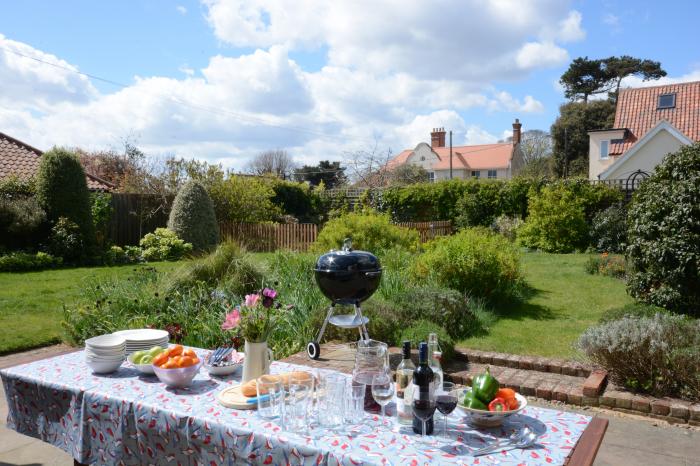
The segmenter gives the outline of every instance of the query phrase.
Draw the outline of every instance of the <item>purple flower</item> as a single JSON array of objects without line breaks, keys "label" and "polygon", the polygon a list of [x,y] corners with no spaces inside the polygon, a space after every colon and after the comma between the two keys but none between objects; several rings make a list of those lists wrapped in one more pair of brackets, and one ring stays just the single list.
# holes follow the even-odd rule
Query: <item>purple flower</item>
[{"label": "purple flower", "polygon": [[262,292],[262,294],[263,296],[271,299],[275,299],[277,295],[277,294],[276,290],[269,288],[264,288]]}]

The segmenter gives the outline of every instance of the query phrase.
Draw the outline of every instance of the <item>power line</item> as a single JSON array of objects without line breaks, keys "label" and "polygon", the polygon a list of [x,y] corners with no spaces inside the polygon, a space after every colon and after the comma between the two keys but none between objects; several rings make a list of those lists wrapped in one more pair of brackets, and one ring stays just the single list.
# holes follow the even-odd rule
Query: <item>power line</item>
[{"label": "power line", "polygon": [[[194,104],[183,100],[170,94],[159,94],[159,97],[167,99],[177,104],[194,109],[214,113],[230,116],[241,121],[257,123],[267,126],[294,132],[303,133],[321,138],[337,141],[337,137],[307,128],[295,126],[279,124],[263,118],[243,114],[215,107]],[[0,46],[1,50],[47,65],[87,77],[94,80],[102,82],[125,89],[129,88],[146,95],[154,95],[129,85],[88,73],[77,70],[71,67],[47,61],[6,47]],[[367,143],[365,139],[343,136],[343,140],[352,140],[360,142]]]}]

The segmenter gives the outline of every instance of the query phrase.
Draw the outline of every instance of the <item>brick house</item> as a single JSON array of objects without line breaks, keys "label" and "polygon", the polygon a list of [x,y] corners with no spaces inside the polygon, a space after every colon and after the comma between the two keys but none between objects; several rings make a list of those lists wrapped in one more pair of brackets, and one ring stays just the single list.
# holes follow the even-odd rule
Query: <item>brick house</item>
[{"label": "brick house", "polygon": [[[510,179],[523,166],[523,158],[520,146],[522,125],[517,118],[513,124],[513,142],[462,146],[452,146],[452,178],[459,179],[475,178],[480,179]],[[406,149],[390,160],[386,166],[390,170],[404,164],[412,164],[422,166],[429,174],[431,181],[450,179],[450,148],[445,144],[446,132],[443,128],[435,128],[431,133],[431,145],[421,141],[414,149]]]},{"label": "brick house", "polygon": [[[0,180],[14,175],[22,179],[26,179],[34,177],[37,173],[43,152],[23,142],[1,132],[0,133]],[[109,182],[86,172],[86,178],[88,189],[94,192],[110,192],[117,187]]]},{"label": "brick house", "polygon": [[614,125],[612,129],[589,131],[589,179],[612,180],[628,179],[633,173],[640,171],[650,174],[668,153],[676,152],[681,146],[700,141],[700,81],[686,83],[639,88],[621,89],[617,101]]}]

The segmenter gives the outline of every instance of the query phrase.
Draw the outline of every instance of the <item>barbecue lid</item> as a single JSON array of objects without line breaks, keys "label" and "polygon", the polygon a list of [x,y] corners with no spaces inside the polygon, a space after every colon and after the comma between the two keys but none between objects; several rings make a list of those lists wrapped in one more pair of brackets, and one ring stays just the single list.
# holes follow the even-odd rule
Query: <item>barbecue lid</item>
[{"label": "barbecue lid", "polygon": [[321,256],[317,261],[315,271],[327,272],[348,271],[377,271],[382,269],[378,258],[371,253],[366,251],[357,251],[352,249],[352,241],[347,237],[344,241],[342,250],[338,251],[333,250]]}]

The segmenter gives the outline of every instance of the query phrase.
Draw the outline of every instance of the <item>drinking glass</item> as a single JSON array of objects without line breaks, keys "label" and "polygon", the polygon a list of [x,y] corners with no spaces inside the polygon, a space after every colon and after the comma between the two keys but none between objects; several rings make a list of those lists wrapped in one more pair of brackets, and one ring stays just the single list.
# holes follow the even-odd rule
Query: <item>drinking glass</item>
[{"label": "drinking glass", "polygon": [[385,415],[385,406],[392,400],[394,393],[394,389],[392,381],[389,375],[385,373],[373,375],[371,389],[373,398],[381,407],[381,414],[383,418]]},{"label": "drinking glass", "polygon": [[335,427],[340,425],[344,422],[345,395],[346,377],[337,373],[324,375],[319,382],[318,399],[318,420],[320,424],[326,427]]},{"label": "drinking glass", "polygon": [[457,397],[454,384],[450,382],[443,381],[442,385],[438,389],[436,393],[436,403],[437,409],[443,416],[443,435],[446,436],[447,416],[456,408],[457,402]]},{"label": "drinking glass", "polygon": [[434,413],[436,409],[436,402],[435,393],[432,389],[432,385],[428,390],[420,390],[421,387],[414,387],[412,405],[414,415],[422,422],[422,434],[424,440],[426,436],[426,423]]},{"label": "drinking glass", "polygon": [[308,390],[309,401],[307,404],[307,415],[312,415],[313,409],[313,404],[315,384],[315,377],[310,373],[303,372],[299,373],[295,372],[290,375],[289,379],[289,383],[290,389],[295,386],[305,386]]},{"label": "drinking glass", "polygon": [[268,419],[283,418],[285,397],[284,387],[281,378],[273,375],[263,375],[256,380],[258,412],[261,417]]},{"label": "drinking glass", "polygon": [[364,414],[364,399],[366,390],[366,386],[363,384],[357,383],[350,381],[346,387],[345,421],[350,424],[356,424],[361,420]]},{"label": "drinking glass", "polygon": [[308,385],[296,385],[290,384],[289,391],[287,399],[288,403],[288,407],[286,411],[285,420],[290,431],[305,431],[308,425],[307,420],[309,403],[311,396],[311,392]]}]

